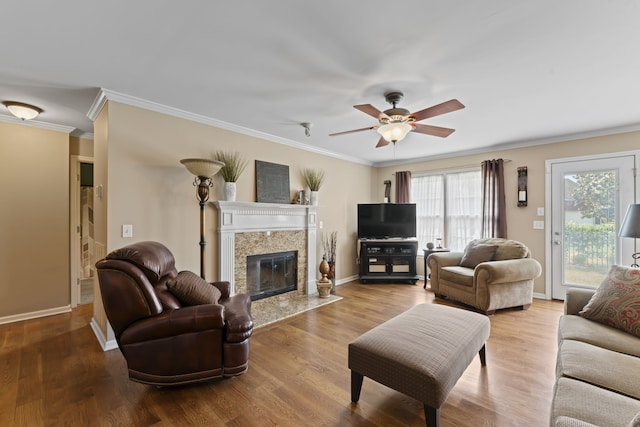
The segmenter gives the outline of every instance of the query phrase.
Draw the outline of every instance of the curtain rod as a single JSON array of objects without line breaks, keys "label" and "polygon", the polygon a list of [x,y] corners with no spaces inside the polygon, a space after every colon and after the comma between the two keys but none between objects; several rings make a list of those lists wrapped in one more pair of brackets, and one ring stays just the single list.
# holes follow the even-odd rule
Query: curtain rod
[{"label": "curtain rod", "polygon": [[[446,168],[434,169],[419,171],[411,171],[413,175],[414,174],[424,174],[436,172],[440,172],[450,170],[454,170],[465,169],[480,166],[482,165],[482,162],[479,163],[469,164],[457,166],[454,166]],[[513,160],[507,159],[503,159],[504,163],[509,163]],[[396,172],[394,172],[390,174],[394,177],[395,173]]]}]

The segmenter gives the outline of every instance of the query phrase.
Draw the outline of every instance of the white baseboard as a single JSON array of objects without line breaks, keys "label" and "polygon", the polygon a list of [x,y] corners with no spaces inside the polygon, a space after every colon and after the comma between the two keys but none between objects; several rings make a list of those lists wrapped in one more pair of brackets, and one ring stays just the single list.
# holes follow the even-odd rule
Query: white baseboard
[{"label": "white baseboard", "polygon": [[19,314],[2,317],[0,317],[0,324],[4,324],[27,320],[55,315],[60,314],[71,312],[71,308],[68,304],[67,306],[59,307],[54,308]]},{"label": "white baseboard", "polygon": [[116,340],[112,339],[113,340],[107,340],[96,321],[93,317],[90,324],[93,331],[101,347],[105,352],[110,350],[117,349],[118,347]]},{"label": "white baseboard", "polygon": [[335,281],[335,285],[337,286],[353,281],[358,279],[359,277],[358,275],[354,275],[346,278],[338,279]]},{"label": "white baseboard", "polygon": [[533,298],[540,299],[547,299],[546,295],[543,293],[533,293]]}]

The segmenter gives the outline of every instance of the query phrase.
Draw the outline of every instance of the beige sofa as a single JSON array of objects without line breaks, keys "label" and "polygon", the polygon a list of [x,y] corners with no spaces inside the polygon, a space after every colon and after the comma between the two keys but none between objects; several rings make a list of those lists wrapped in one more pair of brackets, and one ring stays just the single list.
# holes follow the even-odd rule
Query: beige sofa
[{"label": "beige sofa", "polygon": [[551,411],[550,425],[554,427],[589,427],[593,426],[620,427],[640,426],[640,338],[627,332],[584,318],[578,314],[590,300],[595,291],[582,289],[568,289],[565,301],[565,314],[561,318],[559,324],[558,339],[559,343],[556,370],[556,381]]},{"label": "beige sofa", "polygon": [[513,240],[493,238],[474,240],[467,245],[464,252],[440,252],[431,254],[427,261],[431,273],[430,286],[437,297],[446,297],[475,307],[487,314],[492,314],[498,309],[521,306],[525,309],[532,304],[534,279],[541,275],[541,267],[538,261],[532,259],[529,249],[523,244]]}]

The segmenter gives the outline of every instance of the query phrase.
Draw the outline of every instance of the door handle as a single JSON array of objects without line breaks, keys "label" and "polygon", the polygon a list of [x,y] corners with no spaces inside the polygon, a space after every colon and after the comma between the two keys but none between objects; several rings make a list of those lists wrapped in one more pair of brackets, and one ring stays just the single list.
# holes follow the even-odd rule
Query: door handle
[{"label": "door handle", "polygon": [[562,242],[559,240],[555,240],[554,243],[556,245],[561,245]]}]

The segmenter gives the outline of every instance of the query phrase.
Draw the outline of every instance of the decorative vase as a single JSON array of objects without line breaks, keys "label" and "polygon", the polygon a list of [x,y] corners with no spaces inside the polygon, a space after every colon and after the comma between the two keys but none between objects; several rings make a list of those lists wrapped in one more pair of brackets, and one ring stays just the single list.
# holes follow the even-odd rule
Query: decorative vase
[{"label": "decorative vase", "polygon": [[236,182],[225,182],[224,185],[224,200],[229,201],[236,201]]},{"label": "decorative vase", "polygon": [[329,271],[329,265],[324,256],[319,266],[319,270],[323,277],[317,282],[317,286],[318,292],[320,298],[329,298],[331,290],[333,286],[332,282],[327,279],[327,274]]},{"label": "decorative vase", "polygon": [[311,191],[310,194],[310,204],[314,206],[317,206],[318,204],[319,196],[319,192],[317,191]]},{"label": "decorative vase", "polygon": [[332,282],[331,293],[335,293],[335,271],[336,273],[335,266],[335,261],[328,261],[329,271],[327,275],[327,278]]}]

